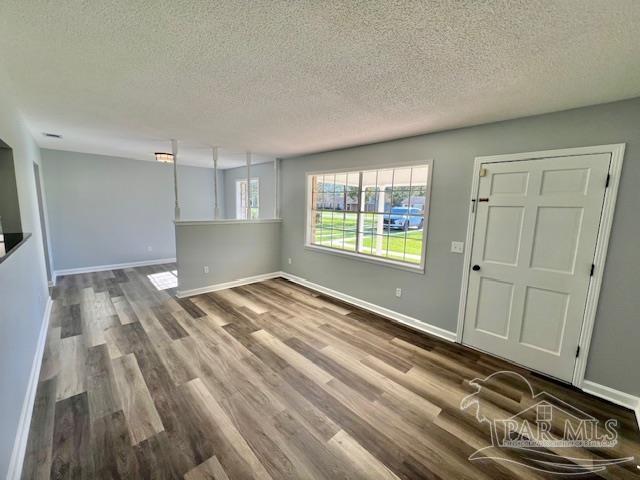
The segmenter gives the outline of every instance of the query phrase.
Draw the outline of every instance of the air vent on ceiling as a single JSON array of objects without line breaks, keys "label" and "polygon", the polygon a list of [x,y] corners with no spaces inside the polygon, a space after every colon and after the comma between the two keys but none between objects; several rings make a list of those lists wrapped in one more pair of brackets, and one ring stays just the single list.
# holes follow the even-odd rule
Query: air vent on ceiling
[{"label": "air vent on ceiling", "polygon": [[51,133],[45,132],[43,132],[43,135],[46,137],[58,139],[62,139],[62,135],[58,134]]}]

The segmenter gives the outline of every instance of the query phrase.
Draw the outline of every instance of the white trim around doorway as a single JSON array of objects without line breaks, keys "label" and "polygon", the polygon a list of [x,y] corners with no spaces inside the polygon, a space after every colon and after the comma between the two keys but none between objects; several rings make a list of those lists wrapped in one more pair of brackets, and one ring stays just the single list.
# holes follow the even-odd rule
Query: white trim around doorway
[{"label": "white trim around doorway", "polygon": [[594,274],[591,278],[588,290],[582,329],[579,340],[580,354],[577,358],[571,383],[582,389],[584,385],[584,377],[602,282],[605,262],[610,236],[622,168],[625,148],[625,143],[617,144],[562,149],[501,155],[476,157],[473,169],[470,203],[465,251],[456,336],[456,342],[463,344],[462,340],[471,258],[475,220],[474,200],[477,200],[481,168],[483,164],[524,160],[532,160],[553,157],[561,157],[609,153],[611,157],[609,171],[609,183],[605,193],[594,258]]}]

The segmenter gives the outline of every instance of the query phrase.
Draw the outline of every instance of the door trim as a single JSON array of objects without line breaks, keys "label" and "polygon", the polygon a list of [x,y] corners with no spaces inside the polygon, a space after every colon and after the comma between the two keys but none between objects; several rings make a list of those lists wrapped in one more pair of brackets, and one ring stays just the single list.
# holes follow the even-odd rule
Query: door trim
[{"label": "door trim", "polygon": [[462,340],[467,297],[475,221],[474,199],[477,201],[481,166],[486,163],[506,162],[524,160],[533,160],[553,157],[576,156],[603,153],[609,153],[611,157],[609,172],[610,178],[608,187],[605,192],[594,257],[595,270],[589,284],[581,333],[579,339],[580,354],[577,358],[571,383],[582,389],[595,319],[612,225],[626,143],[606,145],[593,146],[510,154],[476,157],[474,162],[465,249],[456,335],[456,342],[463,344]]}]

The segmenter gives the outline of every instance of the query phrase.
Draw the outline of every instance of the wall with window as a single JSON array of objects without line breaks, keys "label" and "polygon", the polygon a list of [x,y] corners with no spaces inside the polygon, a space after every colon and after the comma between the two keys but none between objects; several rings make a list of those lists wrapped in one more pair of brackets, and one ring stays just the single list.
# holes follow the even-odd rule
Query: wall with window
[{"label": "wall with window", "polygon": [[[472,166],[476,156],[627,142],[627,147],[617,206],[586,376],[589,380],[635,395],[640,395],[640,350],[636,344],[640,332],[637,310],[637,294],[640,266],[637,243],[639,237],[640,183],[640,97],[631,100],[420,136],[394,141],[282,160],[281,170],[282,268],[288,272],[321,285],[396,311],[452,332],[456,329],[462,271],[463,255],[450,253],[451,241],[465,241],[470,197]],[[408,164],[416,165],[433,158],[431,196],[426,243],[425,272],[403,270],[394,265],[368,262],[350,255],[336,255],[305,246],[306,220],[311,212],[307,200],[307,172],[381,169]],[[396,288],[402,288],[402,297],[395,297]]]},{"label": "wall with window", "polygon": [[[250,170],[252,179],[257,179],[258,183],[258,198],[259,212],[257,218],[264,219],[270,219],[274,217],[274,164],[271,162],[252,165]],[[234,219],[238,218],[238,198],[237,191],[239,181],[246,181],[247,177],[247,171],[246,166],[223,170],[224,180],[224,213],[224,218],[229,219]]]},{"label": "wall with window", "polygon": [[[42,150],[43,175],[50,226],[50,238],[54,270],[60,270],[175,258],[173,164],[54,150]],[[213,219],[213,169],[178,165],[179,196],[182,220]],[[222,188],[221,174],[217,184]],[[218,198],[223,201],[221,189]]]}]

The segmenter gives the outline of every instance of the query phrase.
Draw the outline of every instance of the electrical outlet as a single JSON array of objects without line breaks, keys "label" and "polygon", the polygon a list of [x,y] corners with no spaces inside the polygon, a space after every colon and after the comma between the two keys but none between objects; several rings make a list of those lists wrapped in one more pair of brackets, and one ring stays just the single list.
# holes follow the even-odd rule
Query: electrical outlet
[{"label": "electrical outlet", "polygon": [[463,253],[464,251],[464,242],[455,241],[451,241],[451,252],[454,253]]},{"label": "electrical outlet", "polygon": [[209,266],[204,266],[203,269],[205,274],[208,274],[209,272]]},{"label": "electrical outlet", "polygon": [[153,248],[152,246],[147,246],[147,250],[148,252],[152,252]]},{"label": "electrical outlet", "polygon": [[289,256],[288,260],[288,264],[291,265],[292,264],[292,260]]},{"label": "electrical outlet", "polygon": [[402,295],[402,289],[400,288],[396,288],[396,292],[395,293],[396,297],[401,297]]}]

